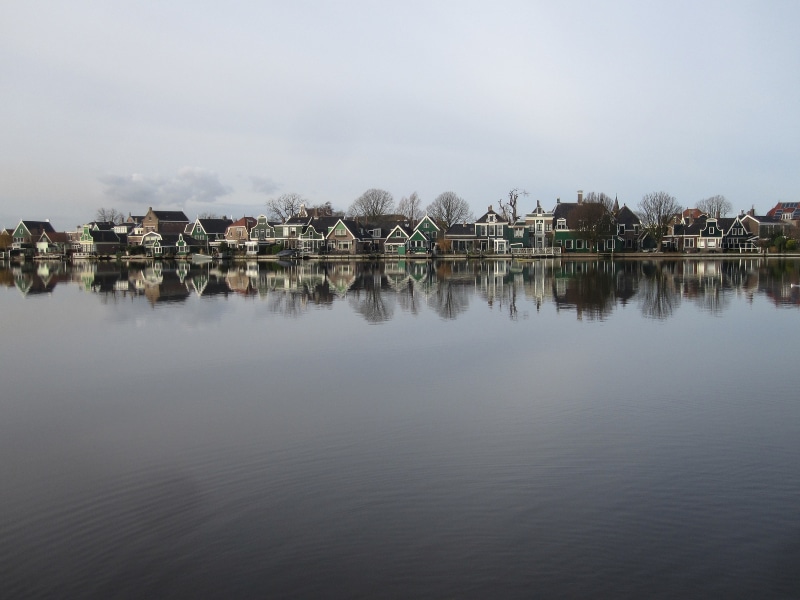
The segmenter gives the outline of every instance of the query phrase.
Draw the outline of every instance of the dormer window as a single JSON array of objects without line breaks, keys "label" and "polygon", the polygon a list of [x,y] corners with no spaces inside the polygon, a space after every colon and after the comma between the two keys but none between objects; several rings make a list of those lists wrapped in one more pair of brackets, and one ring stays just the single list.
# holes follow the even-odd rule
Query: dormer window
[{"label": "dormer window", "polygon": [[494,223],[495,221],[495,216],[494,214],[490,214],[489,216],[488,214],[488,222],[490,223]]}]

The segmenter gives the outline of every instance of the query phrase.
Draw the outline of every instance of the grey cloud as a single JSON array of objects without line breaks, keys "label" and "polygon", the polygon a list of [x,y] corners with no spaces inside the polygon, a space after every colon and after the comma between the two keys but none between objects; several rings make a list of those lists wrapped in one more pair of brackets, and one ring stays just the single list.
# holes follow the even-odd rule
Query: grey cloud
[{"label": "grey cloud", "polygon": [[255,192],[267,195],[275,193],[281,186],[270,178],[267,177],[251,176],[252,190]]},{"label": "grey cloud", "polygon": [[199,167],[184,167],[172,178],[134,174],[127,176],[111,175],[99,178],[100,182],[106,186],[105,196],[121,202],[151,206],[174,205],[184,205],[189,202],[206,203],[215,203],[220,197],[231,193],[234,189],[223,184],[216,173]]}]

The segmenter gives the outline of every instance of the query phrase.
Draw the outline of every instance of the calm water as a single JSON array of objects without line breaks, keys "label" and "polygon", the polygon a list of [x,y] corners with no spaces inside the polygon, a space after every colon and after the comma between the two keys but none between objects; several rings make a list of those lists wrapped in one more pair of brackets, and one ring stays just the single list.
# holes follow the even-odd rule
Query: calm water
[{"label": "calm water", "polygon": [[800,598],[800,411],[797,352],[800,262],[747,260],[730,261],[470,263],[244,265],[228,268],[169,265],[121,270],[114,266],[0,268],[0,451],[0,596],[41,598],[248,597],[291,598]]}]

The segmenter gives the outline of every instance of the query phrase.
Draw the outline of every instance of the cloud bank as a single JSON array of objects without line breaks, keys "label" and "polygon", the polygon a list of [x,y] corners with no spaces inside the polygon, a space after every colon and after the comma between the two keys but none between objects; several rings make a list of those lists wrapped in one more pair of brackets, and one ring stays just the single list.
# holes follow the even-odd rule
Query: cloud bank
[{"label": "cloud bank", "polygon": [[221,198],[233,192],[232,188],[222,183],[216,173],[199,167],[183,167],[173,177],[149,176],[140,174],[124,175],[108,175],[98,179],[105,186],[104,195],[112,201],[143,206],[180,206],[185,207],[188,203],[213,204]]}]

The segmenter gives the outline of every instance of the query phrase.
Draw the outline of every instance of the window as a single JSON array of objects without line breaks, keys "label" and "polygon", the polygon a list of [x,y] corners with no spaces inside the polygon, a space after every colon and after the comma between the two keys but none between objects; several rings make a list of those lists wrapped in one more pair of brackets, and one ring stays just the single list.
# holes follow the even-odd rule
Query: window
[{"label": "window", "polygon": [[625,233],[625,225],[623,224],[618,224],[618,234],[620,235],[624,235]]},{"label": "window", "polygon": [[543,231],[543,223],[540,221],[539,220],[536,224],[536,231],[540,233]]},{"label": "window", "polygon": [[573,247],[573,241],[571,240],[565,240],[565,249],[572,249]]},{"label": "window", "polygon": [[514,229],[514,237],[517,238],[522,238],[524,235],[524,230],[519,228],[515,228],[517,229]]},{"label": "window", "polygon": [[551,223],[547,223],[546,226],[546,232],[551,232],[552,230],[552,225]]},{"label": "window", "polygon": [[560,230],[565,230],[567,229],[566,224],[566,220],[564,219],[559,219],[557,223],[557,229]]},{"label": "window", "polygon": [[584,240],[580,239],[577,239],[575,245],[576,249],[581,250],[579,249],[584,249]]}]

